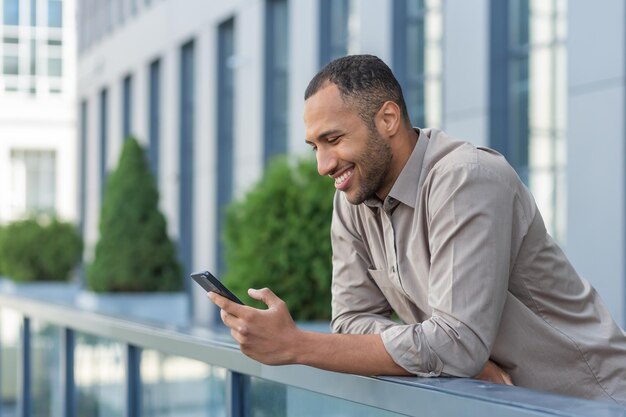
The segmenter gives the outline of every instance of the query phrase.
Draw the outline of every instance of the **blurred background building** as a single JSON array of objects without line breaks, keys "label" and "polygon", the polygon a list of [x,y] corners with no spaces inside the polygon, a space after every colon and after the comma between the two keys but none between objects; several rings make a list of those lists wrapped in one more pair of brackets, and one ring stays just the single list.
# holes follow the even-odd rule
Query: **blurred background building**
[{"label": "blurred background building", "polygon": [[71,0],[2,0],[0,10],[0,29],[1,33],[0,56],[2,60],[0,78],[0,222],[5,222],[40,213],[56,215],[67,220],[77,220],[76,109],[76,37],[75,2]]},{"label": "blurred background building", "polygon": [[176,238],[186,272],[196,269],[220,270],[221,208],[259,178],[269,158],[276,153],[304,153],[303,90],[316,71],[333,58],[347,54],[372,52],[390,64],[403,86],[414,125],[439,126],[455,136],[502,151],[534,193],[550,232],[563,246],[580,272],[598,288],[617,320],[624,324],[626,313],[626,206],[624,127],[624,3],[616,0],[599,3],[533,0],[490,1],[390,0],[373,2],[362,0],[271,0],[214,2],[169,0],[81,0],[78,6],[78,92],[80,183],[80,218],[87,244],[87,260],[97,238],[98,211],[107,174],[115,163],[123,139],[132,133],[147,147],[172,235]]},{"label": "blurred background building", "polygon": [[498,149],[508,158],[535,196],[550,232],[566,251],[581,274],[596,286],[620,324],[626,323],[626,151],[624,143],[625,6],[621,1],[611,0],[597,4],[559,0],[462,1],[444,0],[299,0],[247,0],[212,3],[190,0],[80,0],[75,8],[73,0],[1,0],[2,24],[0,97],[0,221],[5,222],[35,212],[53,213],[77,221],[86,242],[85,260],[90,262],[97,237],[99,210],[108,172],[115,166],[123,139],[133,134],[145,145],[161,194],[161,203],[186,273],[196,269],[222,270],[220,236],[223,207],[259,179],[270,157],[280,153],[306,153],[302,117],[304,88],[316,71],[333,58],[352,53],[376,53],[391,66],[403,86],[414,125],[440,127],[455,136]]},{"label": "blurred background building", "polygon": [[[195,322],[210,322],[213,311],[203,292],[189,286],[188,272],[205,269],[223,273],[223,249],[220,243],[224,207],[261,177],[272,155],[310,152],[304,142],[303,95],[310,78],[331,59],[348,54],[372,53],[387,61],[402,85],[412,121],[416,126],[441,127],[453,136],[502,151],[533,192],[548,228],[581,273],[597,288],[617,321],[626,326],[626,3],[622,1],[509,0],[113,0],[0,0],[0,225],[35,213],[51,214],[75,221],[85,241],[84,263],[91,262],[98,237],[99,214],[108,174],[115,167],[124,140],[133,134],[145,147],[161,196],[160,205],[167,218],[170,235],[177,241],[187,291],[193,298]],[[98,415],[249,415],[250,403],[268,407],[257,415],[397,415],[415,414],[414,403],[429,403],[423,414],[564,415],[594,413],[588,404],[527,391],[485,391],[468,381],[441,380],[407,389],[409,382],[341,375],[304,367],[266,367],[244,356],[213,328],[174,329],[170,323],[146,324],[136,317],[109,317],[104,310],[94,313],[73,305],[58,306],[47,292],[39,301],[0,289],[0,416]]]}]

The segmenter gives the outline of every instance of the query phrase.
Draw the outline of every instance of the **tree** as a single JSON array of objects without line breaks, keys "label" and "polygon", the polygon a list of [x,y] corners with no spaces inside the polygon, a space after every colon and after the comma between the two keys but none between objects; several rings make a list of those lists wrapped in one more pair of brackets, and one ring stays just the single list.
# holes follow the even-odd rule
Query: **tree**
[{"label": "tree", "polygon": [[180,290],[182,286],[181,267],[177,260],[174,244],[167,235],[165,218],[158,208],[159,195],[153,177],[146,160],[143,149],[133,137],[125,141],[117,169],[109,175],[101,210],[99,230],[100,238],[96,247],[94,260],[88,269],[87,282],[89,289],[98,292],[130,292],[175,291]]},{"label": "tree", "polygon": [[284,157],[273,160],[261,181],[246,194],[244,198],[231,204],[227,211],[224,238],[227,270],[223,281],[247,304],[261,306],[247,296],[247,289],[269,287],[287,303],[295,320],[325,320],[330,318],[330,286],[332,272],[330,234],[334,188],[331,181],[318,175],[315,162],[309,159],[302,159],[292,164]]}]

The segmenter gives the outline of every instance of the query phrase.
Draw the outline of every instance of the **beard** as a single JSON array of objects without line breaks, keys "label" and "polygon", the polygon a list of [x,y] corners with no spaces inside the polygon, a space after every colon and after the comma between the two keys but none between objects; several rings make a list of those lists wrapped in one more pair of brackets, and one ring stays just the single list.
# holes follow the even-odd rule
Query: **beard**
[{"label": "beard", "polygon": [[357,205],[362,203],[369,198],[373,198],[382,187],[387,179],[391,167],[392,155],[391,148],[375,129],[369,129],[367,140],[367,146],[361,155],[357,164],[360,168],[359,182],[353,195],[347,193],[346,197],[351,204]]}]

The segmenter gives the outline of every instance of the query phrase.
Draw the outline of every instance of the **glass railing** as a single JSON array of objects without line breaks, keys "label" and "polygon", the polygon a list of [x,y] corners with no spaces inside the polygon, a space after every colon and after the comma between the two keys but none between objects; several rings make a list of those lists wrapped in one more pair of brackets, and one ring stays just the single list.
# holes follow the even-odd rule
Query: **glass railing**
[{"label": "glass railing", "polygon": [[303,366],[266,366],[250,359],[241,353],[225,331],[200,327],[160,324],[84,310],[70,304],[59,304],[12,294],[0,293],[0,417],[63,416],[69,417],[166,416],[206,416],[253,417],[385,416],[585,416],[626,417],[626,408],[606,403],[570,398],[514,387],[507,387],[473,380],[452,378],[366,377],[329,372]]}]

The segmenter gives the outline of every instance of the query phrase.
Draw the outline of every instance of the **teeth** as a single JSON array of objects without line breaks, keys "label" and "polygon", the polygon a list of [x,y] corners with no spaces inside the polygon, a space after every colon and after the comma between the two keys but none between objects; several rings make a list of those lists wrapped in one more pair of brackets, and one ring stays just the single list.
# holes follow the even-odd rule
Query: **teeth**
[{"label": "teeth", "polygon": [[350,170],[343,174],[339,177],[335,179],[335,184],[341,184],[351,176],[353,172],[354,171]]}]

